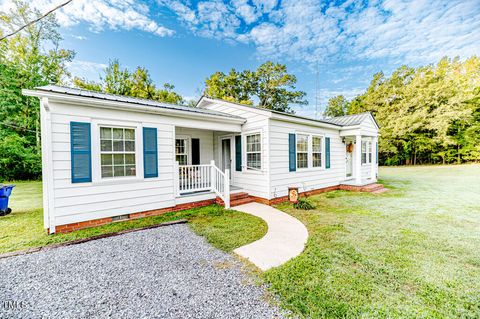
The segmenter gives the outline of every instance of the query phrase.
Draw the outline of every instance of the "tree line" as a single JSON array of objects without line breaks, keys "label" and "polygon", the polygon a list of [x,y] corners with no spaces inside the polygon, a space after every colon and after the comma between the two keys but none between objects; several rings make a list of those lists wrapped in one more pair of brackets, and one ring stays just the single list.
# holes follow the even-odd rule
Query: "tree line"
[{"label": "tree line", "polygon": [[359,113],[368,111],[373,113],[379,124],[381,136],[379,140],[380,163],[384,165],[425,164],[448,164],[480,161],[480,60],[476,55],[465,60],[444,58],[435,64],[413,68],[406,66],[399,67],[389,77],[381,72],[374,75],[367,90],[349,101],[343,96],[337,96],[330,99],[325,112],[325,117]]}]

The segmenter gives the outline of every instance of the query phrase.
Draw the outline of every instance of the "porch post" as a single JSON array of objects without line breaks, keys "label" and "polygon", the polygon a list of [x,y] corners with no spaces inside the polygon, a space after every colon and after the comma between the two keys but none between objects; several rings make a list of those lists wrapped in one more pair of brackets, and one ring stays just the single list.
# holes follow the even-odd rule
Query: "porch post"
[{"label": "porch post", "polygon": [[229,169],[225,169],[224,191],[224,200],[225,208],[228,209],[230,208],[230,171]]},{"label": "porch post", "polygon": [[179,163],[178,161],[174,161],[174,183],[175,191],[174,189],[175,195],[177,198],[180,194],[179,171]]},{"label": "porch post", "polygon": [[360,185],[361,183],[361,174],[362,174],[361,170],[362,144],[362,139],[361,135],[356,135],[355,144],[355,178],[356,184]]},{"label": "porch post", "polygon": [[372,153],[372,162],[370,163],[371,165],[371,179],[372,181],[376,181],[376,169],[378,164],[377,163],[376,145],[377,141],[377,137],[373,137],[371,141],[371,147],[370,149]]},{"label": "porch post", "polygon": [[215,166],[215,162],[216,161],[212,160],[210,162],[210,183],[211,191],[213,192],[215,191],[216,181]]}]

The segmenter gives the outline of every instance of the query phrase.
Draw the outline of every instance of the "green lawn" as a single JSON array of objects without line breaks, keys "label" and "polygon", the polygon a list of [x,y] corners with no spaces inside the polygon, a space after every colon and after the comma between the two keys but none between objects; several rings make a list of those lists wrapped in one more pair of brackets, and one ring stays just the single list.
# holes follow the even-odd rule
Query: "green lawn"
[{"label": "green lawn", "polygon": [[127,229],[137,228],[185,218],[189,220],[189,224],[195,232],[205,237],[211,244],[225,251],[229,251],[263,237],[267,230],[267,226],[264,221],[256,217],[240,212],[226,210],[219,206],[212,206],[161,215],[129,221],[114,223],[98,227],[81,230],[65,234],[48,235],[43,228],[41,182],[17,182],[10,200],[10,206],[13,211],[10,215],[0,218],[0,253],[19,250],[72,240],[102,234],[115,232]]},{"label": "green lawn", "polygon": [[280,296],[283,306],[304,317],[323,318],[460,318],[480,318],[480,165],[465,165],[461,166],[440,166],[381,168],[380,176],[391,191],[381,195],[366,194],[338,191],[309,197],[318,206],[313,211],[297,211],[288,204],[280,204],[278,208],[300,219],[308,228],[310,237],[306,249],[300,256],[284,265],[265,273],[264,277],[271,285],[271,290]]}]

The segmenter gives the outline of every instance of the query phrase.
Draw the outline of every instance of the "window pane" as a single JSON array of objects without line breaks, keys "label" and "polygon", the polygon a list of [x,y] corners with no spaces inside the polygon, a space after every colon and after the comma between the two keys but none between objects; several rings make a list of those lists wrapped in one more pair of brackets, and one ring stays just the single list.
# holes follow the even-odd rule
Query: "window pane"
[{"label": "window pane", "polygon": [[114,177],[125,176],[125,166],[114,166]]},{"label": "window pane", "polygon": [[[136,175],[135,154],[131,154],[135,151],[135,129],[114,128],[100,127],[101,157],[101,175],[106,178],[113,177],[134,176]],[[132,152],[126,155],[125,152]],[[113,152],[116,154],[111,154]]]},{"label": "window pane", "polygon": [[179,163],[179,165],[187,165],[187,155],[176,155],[176,161],[180,162]]},{"label": "window pane", "polygon": [[124,150],[124,142],[122,141],[113,141],[113,151],[119,152],[123,152]]},{"label": "window pane", "polygon": [[306,135],[298,134],[297,137],[297,152],[307,152],[308,150],[308,136]]},{"label": "window pane", "polygon": [[135,164],[135,154],[125,154],[125,164]]},{"label": "window pane", "polygon": [[122,154],[115,154],[114,157],[114,164],[117,165],[123,165],[125,163],[124,159],[124,155]]},{"label": "window pane", "polygon": [[308,166],[308,154],[306,153],[297,153],[297,167],[300,168],[307,168]]},{"label": "window pane", "polygon": [[366,142],[362,142],[362,152],[366,152]]},{"label": "window pane", "polygon": [[185,152],[185,144],[186,144],[184,139],[176,139],[175,146],[176,144],[176,154],[184,154]]},{"label": "window pane", "polygon": [[101,151],[104,152],[111,152],[112,150],[112,141],[110,140],[101,140]]},{"label": "window pane", "polygon": [[251,168],[260,169],[261,169],[261,153],[250,153],[248,154],[247,155],[247,167]]},{"label": "window pane", "polygon": [[126,176],[135,176],[136,174],[136,172],[135,165],[127,165],[126,168]]},{"label": "window pane", "polygon": [[124,137],[123,132],[125,131],[122,129],[118,128],[114,128],[113,131],[113,139],[118,139],[122,140]]},{"label": "window pane", "polygon": [[112,129],[110,128],[106,128],[102,127],[100,131],[101,140],[102,139],[111,139],[112,137]]},{"label": "window pane", "polygon": [[366,153],[362,153],[362,164],[365,164],[366,162]]},{"label": "window pane", "polygon": [[313,137],[312,140],[312,151],[315,152],[320,153],[322,148],[322,138],[320,137]]},{"label": "window pane", "polygon": [[102,166],[101,168],[102,178],[105,177],[113,177],[113,173],[112,166]]},{"label": "window pane", "polygon": [[112,165],[113,161],[112,160],[112,155],[110,154],[102,154],[101,157],[101,165]]},{"label": "window pane", "polygon": [[125,129],[125,140],[135,140],[135,131],[132,129]]},{"label": "window pane", "polygon": [[253,135],[249,135],[246,137],[247,141],[247,152],[260,152],[261,150],[260,134],[257,134]]},{"label": "window pane", "polygon": [[321,159],[321,153],[314,153],[312,154],[313,156],[313,167],[320,167],[322,166]]},{"label": "window pane", "polygon": [[134,152],[135,150],[135,142],[133,141],[125,141],[125,151],[130,152]]}]

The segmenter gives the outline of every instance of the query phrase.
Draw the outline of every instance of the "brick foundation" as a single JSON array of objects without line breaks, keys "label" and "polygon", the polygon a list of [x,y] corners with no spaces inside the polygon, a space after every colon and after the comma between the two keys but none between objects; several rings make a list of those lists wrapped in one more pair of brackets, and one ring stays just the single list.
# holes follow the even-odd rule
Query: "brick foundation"
[{"label": "brick foundation", "polygon": [[[129,214],[127,219],[123,219],[120,221],[131,220],[147,217],[161,215],[167,213],[207,206],[215,204],[223,205],[223,201],[217,197],[216,199],[212,199],[188,203],[181,204],[171,207],[148,211]],[[309,196],[336,190],[342,190],[362,192],[376,192],[384,190],[383,185],[379,184],[370,184],[362,186],[348,185],[339,185],[317,189],[299,193],[300,196]],[[238,205],[251,202],[256,202],[268,205],[274,205],[288,200],[288,196],[284,196],[271,199],[267,199],[259,197],[251,196],[245,193],[231,194],[231,206],[233,207],[235,203]],[[94,227],[103,225],[114,222],[112,217],[108,217],[104,218],[63,225],[56,226],[55,231],[57,233],[65,233],[86,228]]]},{"label": "brick foundation", "polygon": [[[171,207],[130,214],[128,215],[128,219],[124,219],[120,221],[131,220],[147,217],[161,215],[166,213],[179,211],[184,210],[212,205],[215,203],[215,199],[205,200],[196,202],[181,204]],[[113,222],[112,217],[103,218],[64,225],[55,226],[55,233],[66,233],[77,230],[93,227],[104,225]]]}]

